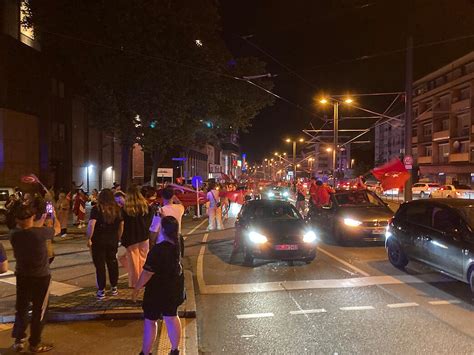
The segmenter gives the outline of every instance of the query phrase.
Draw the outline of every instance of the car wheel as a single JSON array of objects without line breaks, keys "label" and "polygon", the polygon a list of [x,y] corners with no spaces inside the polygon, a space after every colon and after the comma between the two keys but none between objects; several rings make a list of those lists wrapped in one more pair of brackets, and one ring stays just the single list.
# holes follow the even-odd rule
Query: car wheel
[{"label": "car wheel", "polygon": [[4,211],[0,211],[0,224],[6,224],[7,217],[5,212]]},{"label": "car wheel", "polygon": [[254,258],[248,249],[246,248],[244,252],[244,265],[252,267],[254,263]]},{"label": "car wheel", "polygon": [[392,265],[400,269],[404,269],[405,267],[408,263],[408,259],[402,249],[400,245],[397,241],[391,240],[389,240],[387,244],[387,251],[389,260]]},{"label": "car wheel", "polygon": [[468,272],[468,279],[471,290],[471,291],[474,295],[474,266],[471,266]]}]

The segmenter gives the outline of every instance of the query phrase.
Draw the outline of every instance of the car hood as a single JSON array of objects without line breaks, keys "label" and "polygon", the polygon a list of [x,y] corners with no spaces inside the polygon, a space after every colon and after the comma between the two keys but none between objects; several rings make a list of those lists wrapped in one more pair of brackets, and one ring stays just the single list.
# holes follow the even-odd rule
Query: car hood
[{"label": "car hood", "polygon": [[294,236],[303,234],[307,227],[306,223],[302,219],[294,220],[266,219],[262,219],[257,221],[252,221],[249,225],[249,230],[253,230],[266,236],[272,239],[285,236]]},{"label": "car hood", "polygon": [[339,215],[345,218],[351,218],[363,221],[383,220],[387,220],[393,217],[394,213],[390,209],[381,207],[358,207],[354,208],[341,208]]}]

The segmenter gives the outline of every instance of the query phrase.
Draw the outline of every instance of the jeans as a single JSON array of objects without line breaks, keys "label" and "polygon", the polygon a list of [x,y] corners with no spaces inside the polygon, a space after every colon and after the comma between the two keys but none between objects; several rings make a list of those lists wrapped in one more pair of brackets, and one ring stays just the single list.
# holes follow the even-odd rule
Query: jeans
[{"label": "jeans", "polygon": [[96,276],[97,286],[99,290],[105,290],[106,282],[106,264],[108,269],[109,279],[110,283],[112,287],[116,287],[118,282],[118,275],[119,273],[117,257],[116,256],[118,247],[117,244],[110,245],[104,244],[103,245],[99,244],[93,243],[91,249],[93,262],[96,269]]},{"label": "jeans", "polygon": [[217,229],[223,229],[222,216],[222,207],[211,207],[213,208],[209,208],[208,213],[209,221],[208,230],[212,230],[216,229],[216,225],[217,225]]},{"label": "jeans", "polygon": [[17,275],[16,280],[16,308],[15,323],[13,328],[12,337],[18,340],[26,338],[26,331],[29,322],[28,313],[30,304],[32,304],[32,310],[31,325],[29,343],[33,346],[37,346],[41,341],[41,335],[44,315],[48,304],[49,290],[51,279],[50,275],[42,277],[33,277]]}]

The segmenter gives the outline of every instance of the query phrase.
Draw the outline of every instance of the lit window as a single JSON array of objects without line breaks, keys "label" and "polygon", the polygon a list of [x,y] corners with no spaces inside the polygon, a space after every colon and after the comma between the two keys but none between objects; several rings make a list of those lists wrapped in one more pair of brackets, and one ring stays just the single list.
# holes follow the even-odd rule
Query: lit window
[{"label": "lit window", "polygon": [[20,12],[20,33],[25,36],[31,39],[34,39],[34,28],[26,25],[27,14],[28,12],[28,8],[25,1],[23,1],[25,0],[21,1]]}]

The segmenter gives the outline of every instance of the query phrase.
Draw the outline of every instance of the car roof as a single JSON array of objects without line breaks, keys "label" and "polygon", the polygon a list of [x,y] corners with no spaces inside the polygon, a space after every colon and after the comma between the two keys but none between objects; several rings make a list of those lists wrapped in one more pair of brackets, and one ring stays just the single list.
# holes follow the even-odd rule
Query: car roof
[{"label": "car roof", "polygon": [[262,205],[270,205],[275,206],[282,205],[286,206],[287,205],[294,206],[289,202],[288,201],[276,200],[261,199],[259,200],[251,200],[245,203],[245,205],[257,206]]},{"label": "car roof", "polygon": [[435,199],[417,200],[405,202],[403,205],[423,204],[436,205],[445,205],[451,207],[453,207],[474,206],[474,200],[470,199],[465,199],[441,198],[437,198]]}]

